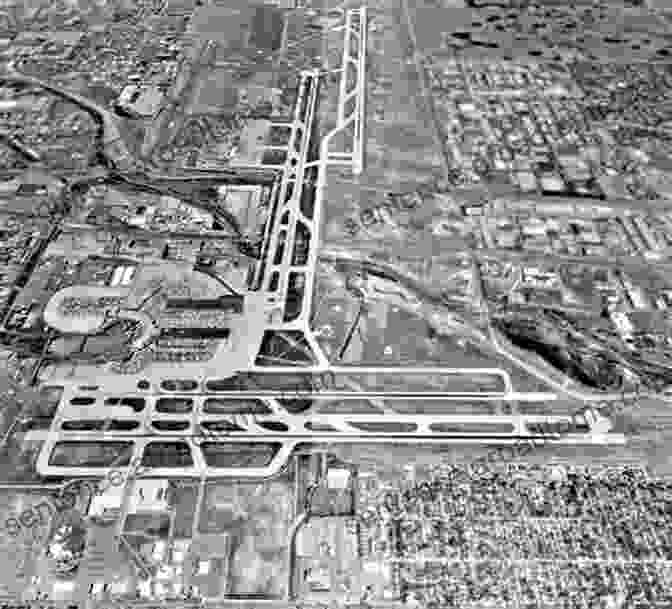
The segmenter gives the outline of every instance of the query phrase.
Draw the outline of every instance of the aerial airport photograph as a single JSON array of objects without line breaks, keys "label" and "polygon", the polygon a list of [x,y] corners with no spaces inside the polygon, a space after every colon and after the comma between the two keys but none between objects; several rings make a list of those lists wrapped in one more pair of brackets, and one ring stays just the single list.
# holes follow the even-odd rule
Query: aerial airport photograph
[{"label": "aerial airport photograph", "polygon": [[672,609],[672,7],[661,0],[0,0],[0,609]]}]

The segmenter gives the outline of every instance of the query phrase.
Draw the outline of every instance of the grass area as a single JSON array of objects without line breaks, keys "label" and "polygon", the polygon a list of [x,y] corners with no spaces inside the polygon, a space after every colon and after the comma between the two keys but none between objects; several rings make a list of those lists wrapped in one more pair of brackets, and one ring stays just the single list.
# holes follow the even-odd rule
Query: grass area
[{"label": "grass area", "polygon": [[473,392],[486,391],[491,392],[504,391],[504,384],[501,378],[494,375],[460,374],[451,375],[447,374],[415,374],[405,373],[401,370],[397,373],[373,374],[360,374],[336,375],[336,387],[347,387],[346,378],[353,381],[364,390],[428,391]]},{"label": "grass area", "polygon": [[476,416],[483,415],[492,415],[497,413],[497,402],[474,402],[444,401],[410,401],[394,400],[385,403],[396,412],[403,414],[446,415],[472,415]]}]

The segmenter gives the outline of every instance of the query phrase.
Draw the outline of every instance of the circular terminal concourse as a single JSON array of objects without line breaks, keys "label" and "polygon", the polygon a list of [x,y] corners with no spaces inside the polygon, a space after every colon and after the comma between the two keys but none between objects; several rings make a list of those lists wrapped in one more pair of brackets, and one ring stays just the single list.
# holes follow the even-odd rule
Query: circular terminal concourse
[{"label": "circular terminal concourse", "polygon": [[133,337],[132,348],[136,350],[146,345],[153,337],[157,329],[151,318],[144,312],[123,308],[130,292],[128,288],[105,287],[77,285],[60,290],[51,299],[44,310],[44,320],[46,324],[64,334],[91,335],[103,332],[111,322],[122,319],[127,319],[138,323],[143,330]]}]

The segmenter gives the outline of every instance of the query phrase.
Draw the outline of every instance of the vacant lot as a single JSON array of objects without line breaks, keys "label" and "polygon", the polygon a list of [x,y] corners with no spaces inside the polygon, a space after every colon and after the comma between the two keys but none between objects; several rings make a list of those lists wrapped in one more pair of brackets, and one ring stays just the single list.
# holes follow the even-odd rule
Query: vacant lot
[{"label": "vacant lot", "polygon": [[233,594],[261,594],[271,597],[282,597],[286,592],[289,579],[288,549],[287,544],[290,527],[294,517],[293,498],[290,482],[279,478],[263,483],[214,483],[207,486],[201,514],[201,532],[206,533],[224,532],[230,534],[231,550],[229,558],[229,591]]}]

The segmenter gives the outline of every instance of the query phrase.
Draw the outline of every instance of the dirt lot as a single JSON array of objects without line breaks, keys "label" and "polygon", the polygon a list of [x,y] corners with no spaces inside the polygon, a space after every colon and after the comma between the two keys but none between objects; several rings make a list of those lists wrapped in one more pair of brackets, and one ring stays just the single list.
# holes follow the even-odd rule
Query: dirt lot
[{"label": "dirt lot", "polygon": [[273,597],[285,595],[289,579],[287,543],[290,526],[294,518],[293,495],[289,481],[276,479],[261,484],[249,483],[215,483],[207,487],[201,515],[201,532],[227,532],[231,537],[231,552],[229,558],[229,591],[233,594],[247,594],[258,593]]}]

